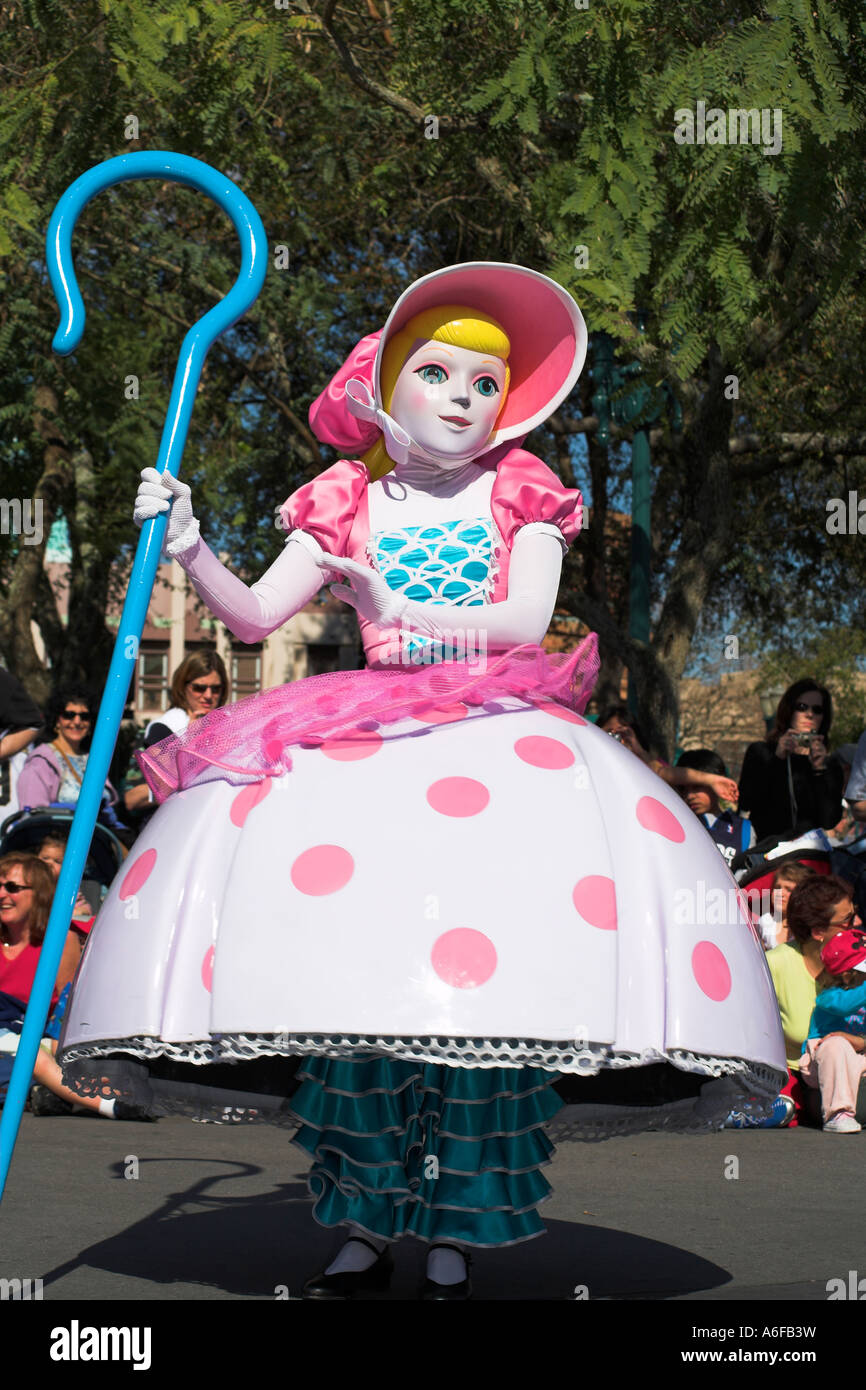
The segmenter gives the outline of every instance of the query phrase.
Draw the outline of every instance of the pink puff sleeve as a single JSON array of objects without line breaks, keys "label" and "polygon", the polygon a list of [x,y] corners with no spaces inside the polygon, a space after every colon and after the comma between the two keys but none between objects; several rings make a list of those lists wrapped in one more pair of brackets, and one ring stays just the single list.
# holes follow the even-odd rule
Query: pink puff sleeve
[{"label": "pink puff sleeve", "polygon": [[345,556],[348,537],[360,501],[369,482],[369,474],[363,462],[342,459],[300,488],[280,507],[279,514],[285,532],[301,531],[314,538],[322,549],[334,555]]},{"label": "pink puff sleeve", "polygon": [[521,449],[512,449],[499,463],[491,497],[493,518],[510,552],[518,530],[535,524],[541,529],[556,528],[566,548],[575,538],[581,529],[583,514],[582,496],[578,490],[566,488],[557,476],[537,457]]}]

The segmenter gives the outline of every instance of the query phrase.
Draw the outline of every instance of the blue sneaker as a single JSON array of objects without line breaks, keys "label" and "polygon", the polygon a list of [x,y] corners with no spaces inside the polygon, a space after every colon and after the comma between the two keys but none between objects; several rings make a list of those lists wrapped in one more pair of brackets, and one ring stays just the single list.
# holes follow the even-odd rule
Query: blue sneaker
[{"label": "blue sneaker", "polygon": [[774,1102],[769,1114],[764,1118],[759,1119],[746,1111],[735,1110],[730,1113],[722,1126],[723,1129],[769,1128],[787,1127],[794,1116],[796,1107],[792,1099],[785,1095],[779,1095]]}]

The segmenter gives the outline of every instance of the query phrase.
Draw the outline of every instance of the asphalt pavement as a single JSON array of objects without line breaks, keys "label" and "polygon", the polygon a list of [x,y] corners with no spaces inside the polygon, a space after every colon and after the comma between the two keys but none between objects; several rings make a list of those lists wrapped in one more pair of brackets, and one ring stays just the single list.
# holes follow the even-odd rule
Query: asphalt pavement
[{"label": "asphalt pavement", "polygon": [[[664,1300],[827,1301],[830,1279],[866,1278],[866,1218],[862,1196],[866,1133],[840,1137],[802,1128],[789,1131],[724,1131],[698,1137],[655,1133],[594,1143],[561,1143],[546,1174],[555,1190],[542,1209],[548,1235],[507,1250],[477,1252],[473,1273],[476,1300]],[[328,1262],[342,1238],[314,1224],[305,1180],[309,1160],[290,1144],[290,1133],[274,1127],[200,1124],[175,1117],[147,1125],[85,1116],[35,1117],[25,1114],[0,1216],[0,1279],[41,1279],[43,1300],[265,1300],[299,1298],[305,1278]],[[423,1269],[424,1247],[408,1240],[396,1249],[397,1270],[387,1299],[414,1300]]]}]

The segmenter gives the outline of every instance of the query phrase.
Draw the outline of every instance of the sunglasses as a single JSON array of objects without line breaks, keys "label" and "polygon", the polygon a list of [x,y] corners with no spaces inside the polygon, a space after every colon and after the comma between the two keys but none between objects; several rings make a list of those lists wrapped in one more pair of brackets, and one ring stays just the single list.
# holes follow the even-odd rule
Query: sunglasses
[{"label": "sunglasses", "polygon": [[841,927],[844,929],[849,929],[853,928],[855,920],[859,915],[856,907],[847,917],[840,922],[832,923],[832,925]]},{"label": "sunglasses", "polygon": [[31,890],[31,885],[21,884],[10,881],[0,882],[0,891],[4,891],[12,895],[17,895],[20,891]]},{"label": "sunglasses", "polygon": [[800,701],[795,703],[794,708],[796,712],[818,714],[823,713],[823,704],[815,705]]},{"label": "sunglasses", "polygon": [[190,683],[190,689],[195,693],[201,695],[207,693],[221,694],[222,690],[222,684],[213,685],[197,683]]},{"label": "sunglasses", "polygon": [[79,711],[67,709],[61,712],[59,717],[67,721],[72,722],[77,720],[86,723],[92,722],[90,714],[83,714]]}]

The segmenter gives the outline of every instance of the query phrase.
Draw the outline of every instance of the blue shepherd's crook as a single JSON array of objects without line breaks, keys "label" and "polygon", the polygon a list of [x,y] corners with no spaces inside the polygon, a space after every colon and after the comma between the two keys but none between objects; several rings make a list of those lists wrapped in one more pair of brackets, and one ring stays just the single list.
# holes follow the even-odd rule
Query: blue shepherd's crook
[{"label": "blue shepherd's crook", "polygon": [[[54,350],[65,356],[77,347],[85,326],[85,311],[72,264],[71,237],[78,215],[92,196],[117,183],[153,177],[188,185],[212,197],[231,218],[240,237],[242,252],[241,271],[229,294],[188,331],[182,346],[156,464],[157,470],[178,474],[203,362],[212,343],[253,305],[265,278],[267,244],[263,225],[251,202],[230,179],[199,160],[172,152],[138,152],[104,161],[79,177],[64,193],[54,210],[47,233],[47,262],[62,321],[53,341]],[[138,652],[139,643],[159,563],[167,516],[162,514],[143,525],[77,807],[55,894],[0,1124],[0,1197],[3,1191],[73,909],[102,798],[105,783]]]}]

